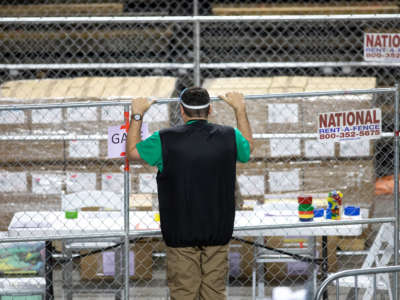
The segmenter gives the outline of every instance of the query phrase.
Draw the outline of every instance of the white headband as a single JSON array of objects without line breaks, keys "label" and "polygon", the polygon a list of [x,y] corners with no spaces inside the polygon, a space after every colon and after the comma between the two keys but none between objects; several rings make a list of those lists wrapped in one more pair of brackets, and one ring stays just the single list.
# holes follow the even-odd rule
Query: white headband
[{"label": "white headband", "polygon": [[183,102],[182,97],[184,93],[187,89],[186,87],[180,94],[180,103],[185,107],[189,109],[193,109],[195,110],[202,109],[206,108],[210,106],[210,102],[206,104],[197,106],[194,106],[186,104]]},{"label": "white headband", "polygon": [[197,106],[193,106],[185,104],[182,100],[180,101],[183,106],[189,109],[195,109],[193,110],[207,108],[210,104],[211,103],[204,104],[206,105]]}]

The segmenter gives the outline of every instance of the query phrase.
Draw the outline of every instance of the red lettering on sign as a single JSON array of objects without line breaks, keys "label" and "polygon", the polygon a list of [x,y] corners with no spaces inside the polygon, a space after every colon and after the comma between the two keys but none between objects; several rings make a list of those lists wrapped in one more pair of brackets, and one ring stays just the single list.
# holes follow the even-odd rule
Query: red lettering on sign
[{"label": "red lettering on sign", "polygon": [[327,127],[327,115],[325,114],[321,114],[319,117],[319,127]]},{"label": "red lettering on sign", "polygon": [[374,42],[374,36],[371,34],[367,34],[366,37],[366,47],[373,47],[374,45],[373,40]]},{"label": "red lettering on sign", "polygon": [[364,111],[359,112],[358,110],[356,113],[356,125],[364,124]]},{"label": "red lettering on sign", "polygon": [[380,120],[378,120],[376,114],[376,110],[374,110],[373,113],[373,123],[375,123],[375,124],[380,122]]},{"label": "red lettering on sign", "polygon": [[353,112],[349,112],[347,115],[347,123],[350,127],[351,126],[354,124],[355,120],[355,116]]},{"label": "red lettering on sign", "polygon": [[329,120],[328,127],[332,127],[330,126],[336,127],[335,118],[333,114],[330,114]]},{"label": "red lettering on sign", "polygon": [[397,35],[396,34],[393,38],[393,47],[399,47],[400,45],[400,37]]},{"label": "red lettering on sign", "polygon": [[385,35],[381,35],[383,42],[383,47],[386,47],[386,41],[388,37],[388,35],[384,34]]},{"label": "red lettering on sign", "polygon": [[341,126],[340,123],[341,123],[340,120],[342,114],[340,113],[335,113],[336,119],[336,125],[334,126]]},{"label": "red lettering on sign", "polygon": [[375,45],[373,46],[378,47],[382,47],[381,40],[380,41],[380,37],[381,36],[377,35],[375,41]]},{"label": "red lettering on sign", "polygon": [[371,112],[369,111],[366,112],[365,124],[372,123],[372,121]]}]

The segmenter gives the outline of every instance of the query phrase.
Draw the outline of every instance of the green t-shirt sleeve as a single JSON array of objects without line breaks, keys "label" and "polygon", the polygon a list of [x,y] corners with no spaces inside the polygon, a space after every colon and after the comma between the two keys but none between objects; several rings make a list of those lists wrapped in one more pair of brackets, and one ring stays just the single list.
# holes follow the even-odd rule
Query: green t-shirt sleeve
[{"label": "green t-shirt sleeve", "polygon": [[245,139],[240,131],[236,128],[235,129],[236,144],[237,150],[237,160],[244,163],[249,161],[250,157],[250,146],[249,142]]},{"label": "green t-shirt sleeve", "polygon": [[162,154],[162,148],[160,136],[158,131],[154,132],[151,136],[137,144],[136,147],[141,158],[150,165],[153,166],[157,166],[160,172],[162,172],[163,167]]}]

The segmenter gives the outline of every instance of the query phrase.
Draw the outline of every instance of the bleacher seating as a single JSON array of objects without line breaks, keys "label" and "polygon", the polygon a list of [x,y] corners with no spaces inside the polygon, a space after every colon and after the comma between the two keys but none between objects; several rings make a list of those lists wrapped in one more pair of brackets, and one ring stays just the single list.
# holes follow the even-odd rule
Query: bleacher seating
[{"label": "bleacher seating", "polygon": [[303,2],[305,3],[285,4],[283,0],[281,3],[277,4],[252,3],[238,4],[216,4],[212,5],[212,11],[214,15],[293,15],[344,14],[364,14],[399,13],[399,5],[394,2],[384,3],[352,1],[322,4],[317,2],[313,3]]}]

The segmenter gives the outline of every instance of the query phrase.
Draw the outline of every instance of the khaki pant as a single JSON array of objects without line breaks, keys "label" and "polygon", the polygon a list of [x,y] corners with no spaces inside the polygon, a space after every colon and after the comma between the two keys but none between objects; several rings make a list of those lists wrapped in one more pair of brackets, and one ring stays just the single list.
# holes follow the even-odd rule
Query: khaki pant
[{"label": "khaki pant", "polygon": [[167,277],[171,300],[195,300],[199,299],[204,300],[226,300],[226,283],[228,268],[228,245],[223,246],[193,247],[175,248],[167,247]]}]

